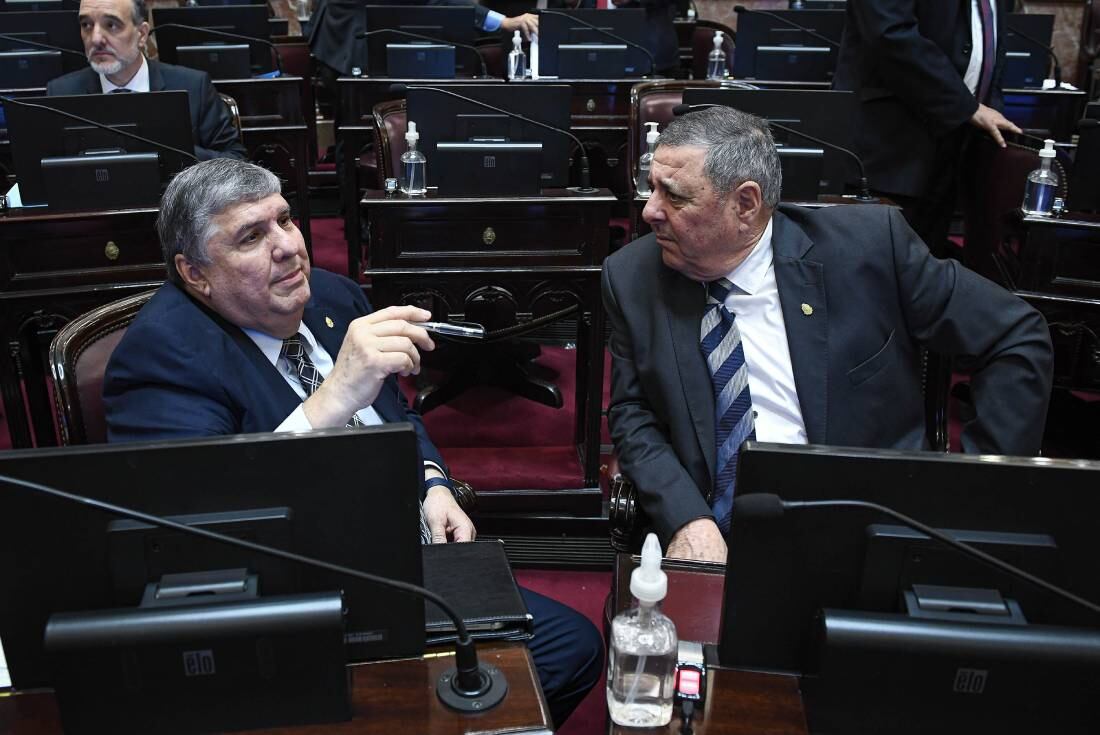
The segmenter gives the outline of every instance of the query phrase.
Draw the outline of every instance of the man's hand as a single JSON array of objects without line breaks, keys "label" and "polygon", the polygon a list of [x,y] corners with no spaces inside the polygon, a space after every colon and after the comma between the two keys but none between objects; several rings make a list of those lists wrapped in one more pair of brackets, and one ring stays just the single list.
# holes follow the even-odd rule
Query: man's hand
[{"label": "man's hand", "polygon": [[715,522],[708,518],[700,518],[685,524],[674,534],[665,553],[665,557],[726,563],[727,546]]},{"label": "man's hand", "polygon": [[471,520],[459,506],[452,496],[449,489],[443,486],[430,487],[424,502],[425,518],[431,533],[433,544],[439,543],[473,541],[476,537],[476,530]]},{"label": "man's hand", "polygon": [[426,330],[412,323],[430,320],[431,312],[411,306],[394,306],[379,310],[355,320],[350,324],[331,372],[314,394],[305,401],[302,408],[313,429],[345,426],[355,412],[373,403],[387,377],[394,374],[404,375],[419,374],[420,358],[418,349],[431,351],[435,347]]},{"label": "man's hand", "polygon": [[971,124],[986,131],[1000,147],[1005,148],[1006,144],[1000,130],[1007,130],[1019,134],[1022,130],[996,110],[983,104],[979,104],[978,108],[970,120]]},{"label": "man's hand", "polygon": [[537,15],[530,13],[526,13],[512,17],[506,17],[501,23],[501,29],[511,36],[515,30],[520,30],[524,38],[529,41],[532,33],[538,33],[538,27],[539,21]]}]

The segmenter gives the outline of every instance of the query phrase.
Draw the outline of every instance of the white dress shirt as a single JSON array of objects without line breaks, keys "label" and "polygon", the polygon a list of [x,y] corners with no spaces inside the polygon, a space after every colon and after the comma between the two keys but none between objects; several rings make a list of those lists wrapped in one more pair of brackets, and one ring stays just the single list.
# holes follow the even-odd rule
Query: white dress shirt
[{"label": "white dress shirt", "polygon": [[[977,0],[971,0],[971,16],[970,20],[971,30],[971,44],[972,50],[966,71],[963,78],[964,82],[972,94],[976,94],[979,85],[984,53],[982,22]],[[996,22],[996,2],[990,2],[993,21]],[[995,43],[996,48],[996,35],[994,35]],[[996,33],[994,25],[994,34]]]},{"label": "white dress shirt", "polygon": [[105,75],[99,74],[102,92],[106,94],[118,89],[124,88],[136,92],[150,92],[149,69],[147,61],[142,53],[141,65],[136,73],[125,85],[119,86],[111,82]]},{"label": "white dress shirt", "polygon": [[736,316],[736,323],[741,335],[748,372],[748,380],[755,420],[756,438],[760,441],[795,444],[807,444],[807,436],[795,385],[791,358],[774,270],[772,241],[773,225],[770,220],[760,240],[746,259],[727,276],[733,286],[725,302],[726,308]]},{"label": "white dress shirt", "polygon": [[[244,332],[259,348],[264,355],[277,369],[287,383],[304,402],[307,396],[299,380],[296,372],[286,359],[281,357],[282,340],[252,329],[245,328]],[[323,378],[327,378],[334,366],[332,358],[303,322],[298,329],[303,338],[304,351]],[[313,429],[304,413],[303,404],[297,407],[274,431],[308,431]],[[356,414],[365,426],[378,425],[385,423],[372,406],[368,406],[359,410]]]}]

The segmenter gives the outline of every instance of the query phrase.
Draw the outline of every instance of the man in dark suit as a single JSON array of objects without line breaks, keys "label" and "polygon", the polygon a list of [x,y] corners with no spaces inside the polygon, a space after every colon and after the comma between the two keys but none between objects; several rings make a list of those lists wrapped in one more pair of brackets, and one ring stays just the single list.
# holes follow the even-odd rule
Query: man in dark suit
[{"label": "man in dark suit", "polygon": [[[104,376],[104,401],[110,441],[123,441],[300,430],[409,421],[415,427],[424,464],[423,518],[432,542],[473,540],[475,527],[454,500],[443,459],[400,392],[395,377],[419,372],[421,350],[435,347],[420,323],[430,318],[429,312],[408,305],[372,311],[359,286],[346,278],[312,268],[276,176],[257,165],[218,158],[192,166],[175,177],[162,198],[158,227],[169,279],[140,312],[113,353]],[[601,676],[602,644],[599,633],[580,615],[553,600],[521,590],[536,627],[530,647],[554,721],[560,724]]]},{"label": "man in dark suit", "polygon": [[670,556],[724,561],[738,449],[744,440],[912,449],[925,447],[919,352],[922,347],[969,359],[978,417],[964,428],[964,450],[1028,456],[1039,451],[1051,383],[1051,347],[1044,319],[1023,301],[951,260],[934,259],[893,207],[845,205],[812,210],[778,204],[782,172],[771,134],[763,120],[718,106],[678,118],[661,134],[650,174],[652,194],[642,215],[654,232],[607,258],[603,273],[604,304],[611,324],[612,388],[608,423],[624,471],[637,485],[640,503],[667,544]]},{"label": "man in dark suit", "polygon": [[89,62],[89,68],[67,74],[47,83],[47,95],[68,95],[175,90],[187,91],[195,144],[194,152],[199,161],[217,157],[246,158],[246,152],[227,109],[205,72],[161,63],[145,58],[144,51],[149,32],[148,13],[144,0],[82,0],[79,11],[80,30]]},{"label": "man in dark suit", "polygon": [[1004,146],[1002,131],[1022,132],[998,111],[1003,105],[1000,77],[1004,59],[1004,3],[1000,0],[864,0],[846,3],[847,21],[833,84],[835,89],[856,92],[859,110],[854,135],[857,150],[863,159],[870,185],[903,206],[909,223],[934,252],[942,253],[954,204],[961,155],[968,136],[979,131]]}]

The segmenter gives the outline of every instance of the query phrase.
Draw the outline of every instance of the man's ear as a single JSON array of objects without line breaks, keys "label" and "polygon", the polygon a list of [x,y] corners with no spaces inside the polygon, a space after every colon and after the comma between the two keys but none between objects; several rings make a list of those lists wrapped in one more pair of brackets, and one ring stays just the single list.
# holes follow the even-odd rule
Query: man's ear
[{"label": "man's ear", "polygon": [[763,207],[762,191],[758,183],[752,180],[741,183],[732,193],[732,201],[737,208],[737,218],[743,222],[754,221],[760,213]]},{"label": "man's ear", "polygon": [[190,261],[183,254],[175,254],[174,263],[177,272],[183,281],[186,287],[194,293],[209,298],[211,290],[210,283],[200,267]]},{"label": "man's ear", "polygon": [[150,29],[150,25],[148,21],[144,21],[138,26],[139,36],[139,47],[142,52],[146,51],[147,42]]}]

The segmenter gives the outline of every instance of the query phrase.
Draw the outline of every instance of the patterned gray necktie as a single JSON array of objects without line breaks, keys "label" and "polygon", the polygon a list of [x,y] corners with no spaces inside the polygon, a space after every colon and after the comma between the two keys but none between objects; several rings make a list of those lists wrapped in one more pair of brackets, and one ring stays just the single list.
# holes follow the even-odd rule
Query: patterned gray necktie
[{"label": "patterned gray necktie", "polygon": [[[281,357],[285,358],[295,373],[307,397],[312,396],[323,381],[323,377],[305,351],[301,333],[282,340]],[[425,517],[423,505],[421,501],[419,517],[421,543],[431,544],[431,533]],[[366,424],[354,413],[346,426],[351,427],[360,427]]]},{"label": "patterned gray necktie", "polygon": [[133,90],[125,87],[120,87],[110,91],[109,94],[128,93],[133,93]]}]

